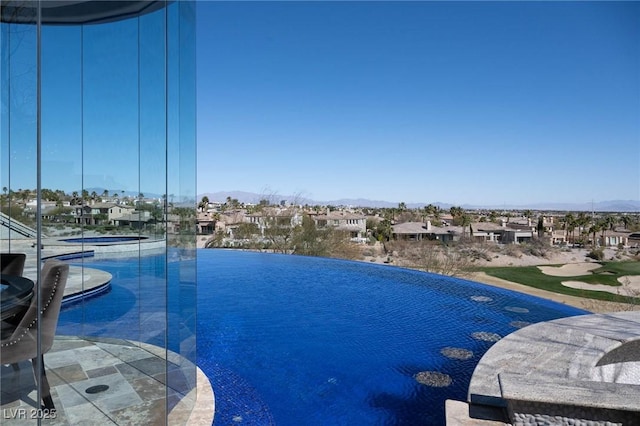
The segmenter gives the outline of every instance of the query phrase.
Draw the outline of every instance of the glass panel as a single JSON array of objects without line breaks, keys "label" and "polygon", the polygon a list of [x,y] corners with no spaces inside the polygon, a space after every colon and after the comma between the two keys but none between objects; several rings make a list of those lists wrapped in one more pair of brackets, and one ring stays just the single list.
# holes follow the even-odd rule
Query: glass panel
[{"label": "glass panel", "polygon": [[2,186],[2,212],[7,215],[3,220],[19,222],[8,228],[3,227],[2,251],[10,251],[11,240],[24,238],[28,230],[20,225],[25,225],[30,228],[35,228],[35,207],[34,203],[37,180],[36,170],[37,166],[37,129],[36,125],[37,113],[36,61],[37,57],[36,44],[36,26],[32,24],[13,24],[2,22],[2,108],[0,166],[0,178]]},{"label": "glass panel", "polygon": [[[0,159],[1,208],[11,226],[2,228],[2,251],[27,251],[29,271],[35,282],[39,277],[39,259],[44,255],[96,255],[72,259],[66,295],[89,290],[96,280],[105,283],[104,271],[110,272],[111,292],[63,306],[53,348],[45,358],[62,422],[76,423],[73,410],[63,411],[63,399],[83,397],[96,422],[130,424],[134,416],[153,422],[183,424],[195,398],[196,357],[195,326],[196,301],[195,244],[195,19],[193,2],[172,2],[166,9],[155,3],[141,15],[108,19],[112,11],[140,10],[133,2],[75,2],[68,17],[52,3],[47,4],[47,19],[55,18],[58,25],[41,27],[41,121],[38,121],[37,26],[22,16],[19,24],[2,23]],[[116,407],[100,406],[105,396],[89,400],[82,386],[104,382],[121,389],[121,380],[128,380],[131,391]],[[141,239],[121,245],[86,240],[106,234],[137,236]],[[34,17],[40,2],[25,2]],[[42,227],[36,227],[36,206],[41,208]],[[183,416],[173,419],[167,411],[178,407]],[[36,396],[16,396],[29,406]],[[39,173],[41,177],[41,198],[35,201]],[[63,237],[83,237],[79,242],[59,241]],[[39,126],[42,130],[40,155],[37,140]],[[77,367],[73,377],[61,373]],[[101,17],[92,24],[81,24],[97,16]],[[13,369],[2,367],[3,377]],[[90,365],[80,360],[89,355]],[[41,237],[43,246],[34,243]]]},{"label": "glass panel", "polygon": [[182,404],[192,405],[195,395],[188,393],[195,387],[196,339],[195,331],[196,301],[196,270],[195,229],[196,190],[195,87],[195,36],[194,32],[195,12],[195,3],[185,1],[172,4],[168,7],[168,49],[169,53],[168,70],[168,183],[171,225],[169,229],[168,243],[170,251],[168,301],[169,312],[168,337],[168,349],[181,355],[177,364],[169,364],[169,380],[170,392],[175,391],[180,396],[188,396],[182,399]]},{"label": "glass panel", "polygon": [[[139,94],[138,25],[137,18],[105,24],[83,26],[83,76],[82,80],[83,98],[83,198],[85,213],[83,217],[84,235],[88,237],[100,235],[108,221],[108,204],[102,202],[101,194],[106,190],[112,193],[120,191],[127,211],[126,215],[118,219],[116,234],[138,234],[140,227],[139,216],[134,209],[143,202],[139,184]],[[142,271],[138,251],[119,252],[113,249],[104,255],[98,252],[97,256],[128,255],[131,269]],[[140,341],[140,317],[136,322],[128,321],[126,333],[128,338]],[[136,300],[140,300],[140,275],[137,288],[130,288]],[[111,303],[120,303],[115,300]]]},{"label": "glass panel", "polygon": [[[76,26],[43,26],[41,46],[42,62],[41,66],[42,92],[41,111],[42,131],[41,143],[42,193],[42,221],[43,243],[48,249],[54,241],[66,236],[80,235],[83,224],[76,224],[75,209],[81,207],[80,198],[82,183],[82,57],[81,28]],[[72,328],[67,328],[66,333],[80,335],[84,334],[81,322],[76,322]]]},{"label": "glass panel", "polygon": [[[140,163],[139,178],[141,191],[144,195],[144,201],[139,207],[142,223],[141,232],[151,240],[163,243],[154,250],[159,251],[148,274],[141,277],[139,294],[141,341],[160,347],[166,354],[167,300],[167,266],[166,245],[163,222],[165,214],[166,186],[166,55],[166,9],[139,17],[139,61],[140,65],[139,88],[140,93],[139,128],[139,136]],[[165,356],[162,365],[162,372],[156,377],[166,384],[167,361]],[[155,407],[157,416],[162,410],[165,419],[168,406],[166,402]],[[141,250],[141,257],[145,255]]]},{"label": "glass panel", "polygon": [[[12,22],[29,2],[14,2],[16,8],[10,18],[3,12],[3,21],[0,25],[1,60],[0,71],[1,90],[0,137],[0,182],[2,189],[0,230],[0,252],[26,253],[25,270],[27,288],[38,281],[38,266],[39,251],[34,243],[37,232],[36,215],[38,131],[37,122],[37,36],[36,15],[26,14],[17,24]],[[37,400],[41,389],[34,380],[33,374],[29,375],[31,367],[28,357],[37,357],[38,347],[35,337],[38,333],[37,326],[27,330],[21,325],[21,320],[31,303],[38,303],[39,288],[35,285],[33,296],[28,291],[19,297],[12,298],[0,313],[3,338],[1,347],[2,357],[0,390],[4,401],[9,401],[15,405],[24,395],[25,386],[14,386],[26,380],[32,398]],[[18,364],[28,372],[25,376],[5,363]],[[16,331],[22,334],[22,330],[29,337],[18,343]],[[37,420],[25,418],[21,422],[34,425]],[[20,274],[15,270],[7,270],[12,275]],[[9,286],[16,288],[22,285],[17,283]],[[3,262],[3,270],[8,262]]]},{"label": "glass panel", "polygon": [[[131,206],[138,203],[137,197],[140,193],[139,183],[138,104],[138,47],[137,20],[132,19],[100,25],[84,25],[83,44],[83,189],[88,198],[85,202],[90,205],[100,205],[100,194],[106,189],[113,192],[123,190]],[[86,219],[87,225],[97,225],[104,224],[105,218],[96,216]],[[138,225],[131,224],[131,231],[136,234]]]}]

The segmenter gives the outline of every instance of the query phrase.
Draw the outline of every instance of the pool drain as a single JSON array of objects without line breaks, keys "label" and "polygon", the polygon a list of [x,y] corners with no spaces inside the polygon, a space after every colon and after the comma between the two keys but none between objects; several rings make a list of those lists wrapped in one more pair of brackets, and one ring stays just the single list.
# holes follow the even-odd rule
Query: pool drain
[{"label": "pool drain", "polygon": [[89,394],[95,394],[103,392],[109,389],[109,386],[107,385],[94,385],[96,386],[92,386],[86,389],[85,392]]}]

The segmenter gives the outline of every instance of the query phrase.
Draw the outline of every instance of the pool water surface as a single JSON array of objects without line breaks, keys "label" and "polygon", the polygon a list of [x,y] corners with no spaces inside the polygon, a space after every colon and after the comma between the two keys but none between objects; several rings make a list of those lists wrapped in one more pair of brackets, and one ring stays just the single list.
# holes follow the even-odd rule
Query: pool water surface
[{"label": "pool water surface", "polygon": [[[388,266],[338,260],[223,250],[198,250],[198,303],[197,332],[198,364],[211,380],[216,396],[215,425],[357,425],[381,424],[444,425],[444,400],[449,399],[464,400],[473,369],[487,349],[498,339],[528,324],[587,312],[542,299],[467,281]],[[134,333],[138,301],[125,276],[138,272],[137,258],[134,271],[127,271],[126,260],[96,261],[85,265],[115,272],[111,293],[88,302],[85,311],[95,313],[88,328],[98,335],[122,336],[123,330]],[[416,378],[432,377],[424,372],[441,373],[451,381],[440,388],[420,383]],[[70,309],[61,314],[61,329],[73,326],[74,312]],[[108,309],[117,320],[101,318]],[[155,256],[145,256],[144,261],[153,264]],[[131,329],[121,325],[132,321]]]}]

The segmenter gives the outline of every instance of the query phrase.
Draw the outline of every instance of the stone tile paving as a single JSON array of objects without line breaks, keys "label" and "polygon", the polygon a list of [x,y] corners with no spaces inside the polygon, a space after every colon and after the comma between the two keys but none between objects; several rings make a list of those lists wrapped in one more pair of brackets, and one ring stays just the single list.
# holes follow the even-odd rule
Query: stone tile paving
[{"label": "stone tile paving", "polygon": [[[64,337],[56,338],[54,346],[45,356],[45,364],[56,411],[54,418],[43,418],[43,424],[54,425],[99,425],[118,424],[123,425],[166,424],[168,409],[171,424],[199,424],[208,425],[212,424],[214,405],[213,394],[205,376],[198,371],[198,392],[184,396],[165,386],[167,365],[170,369],[171,383],[178,378],[180,372],[172,362],[163,359],[146,345],[141,347],[125,341],[96,341]],[[15,371],[11,366],[2,366],[0,380],[0,424],[36,424],[32,417],[38,415],[37,395],[30,361],[26,361],[19,365],[19,371]],[[86,392],[99,385],[105,390],[95,393]],[[179,388],[185,387],[189,380],[184,378],[179,383]]]}]

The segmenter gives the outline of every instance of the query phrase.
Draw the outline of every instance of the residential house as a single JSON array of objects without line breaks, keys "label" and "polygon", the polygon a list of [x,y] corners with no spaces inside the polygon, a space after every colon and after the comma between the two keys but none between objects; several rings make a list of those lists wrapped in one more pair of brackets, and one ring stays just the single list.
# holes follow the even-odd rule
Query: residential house
[{"label": "residential house", "polygon": [[150,211],[139,211],[135,210],[132,212],[118,217],[113,221],[114,225],[121,227],[129,227],[133,229],[141,229],[145,228],[148,224],[152,224],[156,222],[151,215]]},{"label": "residential house", "polygon": [[507,223],[503,221],[502,225],[503,227],[501,242],[507,244],[511,243],[518,244],[531,241],[534,237],[534,234],[537,235],[536,226],[532,223],[531,219],[526,219],[524,220],[517,220]]},{"label": "residential house", "polygon": [[528,242],[533,239],[533,232],[530,230],[515,229],[511,228],[503,229],[502,236],[502,242],[507,244],[511,243],[518,244]]},{"label": "residential house", "polygon": [[248,221],[247,216],[245,210],[232,210],[224,213],[220,214],[220,219],[215,225],[215,231],[219,232],[223,232],[229,238],[233,239],[235,230],[238,229],[239,225]]},{"label": "residential house", "polygon": [[396,240],[419,241],[424,239],[440,241],[446,243],[460,240],[461,237],[465,236],[479,242],[508,243],[520,243],[529,241],[533,238],[534,232],[530,229],[520,229],[519,224],[514,224],[510,227],[504,221],[501,226],[490,222],[477,222],[465,227],[457,226],[448,226],[440,227],[432,226],[431,221],[424,222],[408,222],[392,225],[392,238]]},{"label": "residential house", "polygon": [[112,203],[95,203],[90,205],[85,204],[79,206],[75,206],[75,222],[78,224],[97,225],[109,220],[109,209],[116,205]]},{"label": "residential house", "polygon": [[213,217],[218,213],[212,213],[208,211],[203,212],[198,212],[197,217],[197,234],[205,234],[210,235],[214,233],[217,220]]},{"label": "residential house", "polygon": [[405,222],[398,224],[392,225],[392,237],[394,240],[415,241],[430,240],[431,239],[432,232],[424,222]]},{"label": "residential house", "polygon": [[361,242],[366,242],[367,229],[366,228],[366,215],[343,211],[328,212],[321,214],[312,214],[310,215],[318,229],[321,229],[330,227],[338,231],[342,231],[349,234],[352,241]]},{"label": "residential house", "polygon": [[547,234],[550,238],[550,240],[551,244],[556,245],[566,245],[568,241],[568,235],[566,230],[553,230],[548,234]]},{"label": "residential house", "polygon": [[109,223],[115,223],[117,219],[133,214],[135,210],[134,206],[122,205],[112,204],[108,211],[108,217]]},{"label": "residential house", "polygon": [[246,215],[244,222],[256,224],[259,231],[263,237],[266,229],[274,226],[281,227],[294,227],[302,224],[302,213],[297,209],[274,207],[266,207],[260,211]]},{"label": "residential house", "polygon": [[603,247],[617,247],[620,245],[624,246],[628,246],[630,242],[630,235],[633,235],[628,232],[612,231],[608,231],[603,235],[599,235],[597,238],[597,244]]},{"label": "residential house", "polygon": [[505,229],[503,226],[490,222],[478,222],[476,223],[472,223],[469,228],[469,235],[474,241],[481,242],[487,242],[498,243],[502,242],[504,230]]},{"label": "residential house", "polygon": [[424,222],[408,222],[392,225],[392,238],[395,240],[416,241],[427,240],[433,240],[448,243],[454,241],[458,241],[463,233],[462,227],[452,226],[437,227],[432,225],[430,221]]}]

